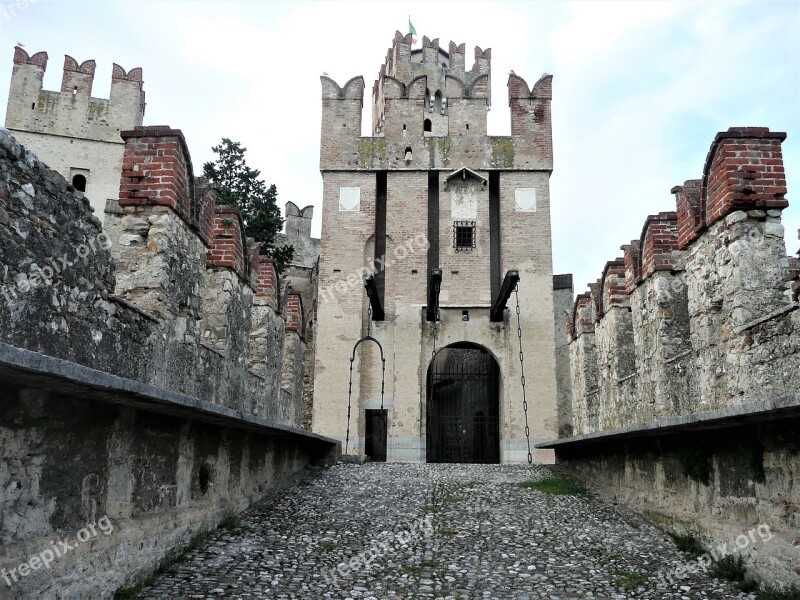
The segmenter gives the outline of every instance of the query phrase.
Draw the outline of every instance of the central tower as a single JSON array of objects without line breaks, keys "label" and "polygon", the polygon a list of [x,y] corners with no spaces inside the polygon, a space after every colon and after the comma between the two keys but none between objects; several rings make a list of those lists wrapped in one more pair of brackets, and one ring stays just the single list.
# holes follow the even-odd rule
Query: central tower
[{"label": "central tower", "polygon": [[[412,50],[411,37],[397,32],[372,89],[372,136],[360,136],[365,83],[360,75],[342,85],[322,76],[321,172],[323,179],[323,209],[318,298],[313,430],[346,441],[350,453],[367,453],[377,460],[425,462],[524,462],[527,458],[515,296],[506,310],[491,314],[508,270],[518,271],[521,325],[531,443],[556,436],[556,392],[549,180],[552,171],[551,76],[545,75],[530,89],[524,79],[511,74],[508,83],[512,136],[488,136],[486,114],[490,107],[491,49],[475,48],[473,65],[467,70],[464,44],[450,43],[448,52],[424,36],[421,49]],[[438,320],[434,320],[435,287],[431,283],[441,271]],[[360,343],[350,371],[354,345],[369,333],[378,343]],[[361,278],[373,273],[371,304]],[[537,451],[536,460],[550,461],[549,451]],[[385,355],[385,375],[378,344]]]}]

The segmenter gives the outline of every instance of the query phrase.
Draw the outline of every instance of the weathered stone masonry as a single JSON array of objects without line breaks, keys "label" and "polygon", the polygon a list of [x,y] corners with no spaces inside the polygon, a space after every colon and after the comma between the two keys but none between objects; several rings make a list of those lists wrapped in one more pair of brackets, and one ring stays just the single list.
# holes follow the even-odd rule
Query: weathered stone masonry
[{"label": "weathered stone masonry", "polygon": [[599,281],[577,297],[569,317],[572,396],[569,407],[561,407],[559,414],[571,414],[572,435],[545,446],[556,448],[557,457],[608,494],[639,509],[652,512],[676,529],[695,528],[711,543],[732,542],[762,522],[772,527],[773,540],[743,549],[748,564],[770,585],[800,585],[800,511],[800,462],[797,432],[800,421],[800,314],[798,307],[798,261],[786,255],[780,212],[788,206],[781,143],[786,135],[761,128],[732,128],[717,135],[707,157],[702,179],[675,186],[676,211],[648,216],[639,239],[621,247],[625,255],[607,264]]},{"label": "weathered stone masonry", "polygon": [[[274,265],[262,259],[243,236],[240,215],[228,208],[214,206],[214,193],[204,180],[193,178],[190,158],[180,131],[158,126],[123,132],[125,147],[119,201],[109,203],[105,234],[85,198],[4,131],[0,131],[0,262],[0,489],[0,568],[18,571],[9,593],[19,597],[46,594],[106,595],[156,565],[166,552],[185,541],[200,528],[215,526],[226,512],[243,510],[283,479],[336,449],[333,441],[298,430],[302,398],[302,339],[284,354],[284,339],[303,329],[303,316],[293,293],[287,294],[288,308],[280,301]],[[19,567],[58,538],[74,541],[77,531],[105,516],[114,524],[113,534],[100,535],[44,568],[21,577]],[[295,386],[282,389],[283,367]]]}]

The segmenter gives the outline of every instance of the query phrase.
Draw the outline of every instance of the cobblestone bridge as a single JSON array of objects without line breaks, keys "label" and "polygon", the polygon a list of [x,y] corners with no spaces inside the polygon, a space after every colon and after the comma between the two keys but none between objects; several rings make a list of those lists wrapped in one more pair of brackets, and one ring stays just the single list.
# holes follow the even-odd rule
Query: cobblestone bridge
[{"label": "cobblestone bridge", "polygon": [[652,525],[591,495],[550,495],[520,484],[552,475],[550,467],[452,465],[342,464],[296,482],[244,514],[240,524],[218,530],[187,556],[189,560],[168,570],[141,591],[141,598],[200,598],[213,597],[309,599],[402,599],[407,598],[510,599],[615,598],[750,598],[725,583],[698,572],[672,583],[661,575],[687,563],[668,536]]}]

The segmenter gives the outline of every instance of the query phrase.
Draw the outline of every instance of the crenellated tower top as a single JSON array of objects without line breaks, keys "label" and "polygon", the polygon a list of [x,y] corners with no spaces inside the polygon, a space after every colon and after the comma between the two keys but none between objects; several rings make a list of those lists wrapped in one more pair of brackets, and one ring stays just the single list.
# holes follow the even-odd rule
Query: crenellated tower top
[{"label": "crenellated tower top", "polygon": [[552,169],[552,140],[550,106],[552,95],[552,76],[544,75],[531,86],[512,72],[509,77],[508,90],[512,136],[490,136],[487,129],[487,112],[491,107],[491,49],[474,48],[474,59],[469,66],[466,60],[466,43],[450,42],[447,50],[440,46],[440,41],[423,36],[421,48],[412,49],[412,38],[397,31],[372,88],[372,126],[368,137],[361,137],[361,120],[366,82],[362,77],[354,77],[341,86],[325,75],[321,76],[322,105],[321,170],[354,169],[431,169],[452,170],[469,165],[473,169]]},{"label": "crenellated tower top", "polygon": [[119,131],[142,125],[145,105],[141,67],[127,71],[115,63],[113,68],[109,99],[92,97],[96,63],[93,59],[80,63],[68,54],[65,58],[60,91],[43,90],[43,79],[49,58],[46,52],[38,52],[31,56],[22,48],[16,47],[14,52],[12,77],[5,125],[9,130],[33,132],[121,143]]},{"label": "crenellated tower top", "polygon": [[439,39],[422,38],[422,48],[413,50],[411,34],[404,35],[397,31],[373,86],[373,134],[380,134],[384,128],[386,117],[386,100],[400,98],[423,99],[431,128],[424,130],[433,134],[446,135],[448,129],[446,120],[441,118],[448,114],[447,100],[452,97],[475,97],[483,100],[487,111],[491,105],[490,83],[491,69],[491,49],[484,50],[476,45],[474,53],[475,59],[470,70],[466,69],[464,43],[449,42],[449,52],[440,47]]}]

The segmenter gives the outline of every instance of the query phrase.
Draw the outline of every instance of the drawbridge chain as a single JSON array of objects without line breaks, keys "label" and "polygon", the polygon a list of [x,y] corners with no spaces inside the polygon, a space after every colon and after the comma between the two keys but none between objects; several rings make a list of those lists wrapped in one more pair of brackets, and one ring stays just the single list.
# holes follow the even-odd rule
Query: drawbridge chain
[{"label": "drawbridge chain", "polygon": [[364,342],[369,341],[374,342],[379,348],[382,367],[381,394],[381,403],[380,408],[384,411],[385,399],[385,379],[386,361],[382,346],[378,340],[371,336],[372,306],[371,302],[368,306],[367,317],[367,335],[358,340],[353,347],[352,354],[350,360],[349,374],[348,395],[347,420],[345,449],[344,454],[348,454],[349,444],[351,414],[352,400],[353,369],[357,348]]},{"label": "drawbridge chain", "polygon": [[525,418],[525,432],[527,443],[527,459],[529,465],[533,462],[530,442],[530,431],[528,419],[528,405],[526,395],[526,381],[524,371],[524,357],[522,343],[522,336],[518,284],[514,288],[516,300],[517,330],[517,335],[519,343],[519,354],[521,377],[521,381],[523,401],[523,406]]}]

